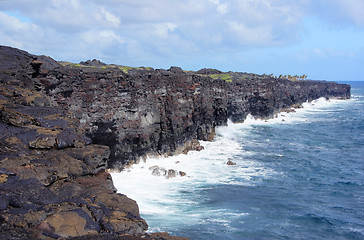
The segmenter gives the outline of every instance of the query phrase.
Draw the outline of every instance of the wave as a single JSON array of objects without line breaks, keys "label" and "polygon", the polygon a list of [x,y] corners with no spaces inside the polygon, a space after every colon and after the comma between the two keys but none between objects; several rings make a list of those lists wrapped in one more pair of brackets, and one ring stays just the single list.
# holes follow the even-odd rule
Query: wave
[{"label": "wave", "polygon": [[[220,219],[222,212],[213,217],[210,211],[207,216],[205,210],[201,210],[201,205],[206,204],[208,199],[204,200],[200,198],[196,198],[196,192],[213,190],[218,185],[245,186],[247,187],[259,183],[259,179],[271,178],[278,174],[280,174],[258,162],[248,159],[243,156],[251,156],[256,153],[250,152],[244,152],[238,140],[245,134],[241,130],[242,125],[238,125],[230,123],[225,127],[221,127],[216,130],[217,134],[214,142],[200,142],[205,149],[199,152],[193,151],[180,155],[169,157],[150,157],[138,164],[132,166],[126,170],[119,173],[115,172],[111,173],[116,188],[120,192],[137,201],[142,217],[146,219],[149,224],[158,228],[151,228],[150,231],[160,230],[161,222],[165,228],[169,223],[165,221],[177,221],[179,226],[185,224],[183,219],[189,219],[189,224],[200,223],[210,217]],[[150,167],[157,166],[162,168],[175,170],[185,172],[186,176],[179,176],[167,179],[163,176],[153,176]],[[227,161],[232,161],[237,164],[233,166],[227,165]],[[236,217],[242,216],[248,213],[237,213]]]},{"label": "wave", "polygon": [[341,100],[337,99],[329,99],[321,98],[310,102],[306,102],[302,104],[302,108],[292,108],[287,111],[284,111],[276,114],[274,118],[265,120],[257,119],[250,115],[246,119],[243,124],[250,127],[257,125],[266,125],[289,124],[298,124],[307,122],[324,121],[328,121],[327,116],[320,118],[321,114],[336,113],[342,111],[346,109],[347,105],[352,103],[352,101],[356,101],[356,99]]},{"label": "wave", "polygon": [[[263,162],[254,160],[256,155],[265,154],[254,149],[247,150],[243,140],[251,135],[257,125],[261,126],[295,124],[316,121],[328,121],[320,116],[320,112],[327,114],[344,107],[346,101],[340,100],[330,100],[321,99],[308,103],[304,103],[303,107],[287,113],[278,113],[275,119],[263,120],[255,119],[249,115],[243,124],[235,124],[228,120],[227,126],[217,127],[215,140],[211,142],[200,141],[205,150],[199,152],[191,151],[185,154],[169,157],[149,157],[145,160],[121,172],[111,172],[114,184],[118,191],[137,201],[141,214],[153,228],[149,231],[167,231],[161,228],[161,221],[164,221],[164,226],[169,225],[168,221],[176,222],[180,225],[186,224],[184,219],[189,219],[189,224],[196,224],[206,220],[218,222],[216,219],[223,221],[229,221],[220,219],[222,215],[229,219],[243,218],[250,213],[243,212],[225,213],[229,211],[218,210],[214,212],[210,209],[202,208],[203,203],[207,203],[208,199],[197,199],[196,193],[213,189],[222,185],[241,187],[249,187],[258,185],[264,180],[286,175],[270,167]],[[167,170],[171,169],[187,174],[183,176],[179,175],[168,179],[164,176],[153,176],[151,169],[154,165]],[[276,158],[284,158],[286,153],[274,153]],[[257,146],[262,143],[253,141],[248,143]],[[235,165],[227,165],[228,160],[237,164]]]}]

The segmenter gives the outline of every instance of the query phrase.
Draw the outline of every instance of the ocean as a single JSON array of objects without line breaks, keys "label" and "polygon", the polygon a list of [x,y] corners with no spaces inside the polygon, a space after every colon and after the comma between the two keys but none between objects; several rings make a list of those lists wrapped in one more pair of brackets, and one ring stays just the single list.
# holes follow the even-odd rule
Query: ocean
[{"label": "ocean", "polygon": [[[228,239],[364,239],[364,82],[349,82],[352,86],[352,98],[348,100],[326,100],[322,99],[309,103],[305,103],[304,107],[290,113],[281,113],[275,118],[267,121],[257,120],[250,117],[242,124],[234,124],[229,122],[227,126],[217,128],[217,135],[213,142],[201,142],[205,150],[166,158],[150,158],[120,173],[112,173],[115,186],[120,192],[137,201],[142,216],[148,223],[150,232],[168,232],[172,235],[188,237],[196,240]],[[149,167],[156,166],[185,172],[186,176],[167,179],[163,176],[153,176]],[[237,165],[226,165],[229,160]]]}]

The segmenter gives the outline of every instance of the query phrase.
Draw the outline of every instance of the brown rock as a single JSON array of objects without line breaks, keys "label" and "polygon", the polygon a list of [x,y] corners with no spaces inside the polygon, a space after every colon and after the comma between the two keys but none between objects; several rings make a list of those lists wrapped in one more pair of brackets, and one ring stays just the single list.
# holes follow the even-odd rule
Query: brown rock
[{"label": "brown rock", "polygon": [[71,237],[97,234],[98,232],[94,230],[86,229],[86,223],[87,223],[86,219],[85,219],[75,212],[60,212],[47,217],[46,220],[45,220],[54,231],[54,233],[62,237]]},{"label": "brown rock", "polygon": [[46,217],[46,212],[43,210],[39,211],[34,211],[28,212],[28,213],[24,215],[24,219],[28,224],[28,225],[32,227],[37,226],[39,225],[41,221],[43,221]]},{"label": "brown rock", "polygon": [[183,151],[184,154],[186,154],[190,151],[200,151],[204,149],[204,147],[200,145],[200,142],[198,140],[194,139],[190,141],[185,144],[185,149]]},{"label": "brown rock", "polygon": [[170,234],[163,232],[161,233],[152,233],[150,234],[150,238],[154,240],[189,240],[189,238],[180,237],[172,236]]},{"label": "brown rock", "polygon": [[0,174],[0,182],[1,184],[7,182],[8,175],[6,174]]},{"label": "brown rock", "polygon": [[37,226],[37,230],[38,229],[42,231],[48,232],[52,232],[52,230],[49,223],[47,221],[43,221]]},{"label": "brown rock", "polygon": [[3,107],[0,106],[0,120],[4,122],[5,123],[10,124],[16,126],[35,125],[40,125],[40,123],[34,118],[26,114],[22,113],[19,112],[12,109],[7,108]]},{"label": "brown rock", "polygon": [[199,146],[198,147],[197,146],[195,150],[197,151],[201,151],[205,149],[204,148],[203,146]]},{"label": "brown rock", "polygon": [[227,165],[234,166],[232,165],[236,165],[236,163],[230,160],[227,162]]},{"label": "brown rock", "polygon": [[[95,197],[94,203],[97,204],[102,204],[109,208],[123,210],[124,212],[128,212],[135,216],[139,216],[139,208],[135,201],[129,198],[124,195],[114,193],[109,191],[110,192],[99,192]],[[93,194],[94,196],[94,193],[90,193]]]},{"label": "brown rock", "polygon": [[177,175],[177,171],[172,169],[169,169],[167,172],[166,177],[167,179],[176,177]]},{"label": "brown rock", "polygon": [[136,219],[133,220],[129,218],[125,212],[116,211],[115,210],[109,218],[108,223],[110,223],[112,227],[115,232],[124,232],[128,234],[135,235],[139,235],[143,234],[147,230],[148,226],[144,220],[140,218],[138,219],[140,220]]},{"label": "brown rock", "polygon": [[57,142],[55,137],[40,137],[30,142],[29,143],[29,148],[38,149],[50,149],[55,147]]}]

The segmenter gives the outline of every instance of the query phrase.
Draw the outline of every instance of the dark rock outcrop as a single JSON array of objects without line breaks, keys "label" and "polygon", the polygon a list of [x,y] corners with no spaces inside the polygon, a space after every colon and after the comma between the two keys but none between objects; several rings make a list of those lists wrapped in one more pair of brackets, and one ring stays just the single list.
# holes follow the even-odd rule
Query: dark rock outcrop
[{"label": "dark rock outcrop", "polygon": [[90,60],[85,61],[87,62],[83,62],[83,61],[79,63],[82,65],[93,67],[101,67],[106,66],[106,64],[98,60],[94,59],[92,61]]},{"label": "dark rock outcrop", "polygon": [[[126,196],[117,194],[107,168],[122,168],[126,165],[137,162],[140,157],[147,154],[160,154],[169,155],[202,149],[197,140],[213,140],[216,126],[226,125],[228,118],[235,122],[243,122],[248,114],[261,118],[272,118],[275,113],[301,103],[323,97],[350,98],[350,86],[331,82],[303,81],[292,82],[287,80],[245,73],[226,73],[213,69],[204,69],[197,72],[187,72],[177,67],[167,69],[133,68],[115,65],[108,65],[96,60],[75,64],[58,62],[46,56],[36,56],[21,50],[0,46],[0,238],[11,239],[55,239],[65,237],[76,239],[148,239],[180,239],[163,233],[146,235],[147,223],[140,218],[137,204]],[[182,172],[166,170],[166,176],[186,175]]]},{"label": "dark rock outcrop", "polygon": [[0,137],[0,235],[0,239],[57,239],[63,237],[74,237],[86,235],[97,235],[101,233],[107,233],[140,235],[144,234],[148,226],[144,220],[140,218],[137,204],[132,200],[121,194],[117,194],[112,182],[110,174],[106,172],[108,159],[110,152],[107,146],[91,144],[91,140],[85,136],[83,131],[79,127],[79,121],[71,116],[70,112],[61,108],[49,107],[29,106],[19,97],[23,91],[27,94],[24,98],[45,97],[41,93],[31,90],[25,90],[19,87],[12,89],[8,85],[0,84],[2,90],[0,104]]},{"label": "dark rock outcrop", "polygon": [[[243,73],[225,73],[212,69],[204,69],[197,72],[186,72],[179,68],[173,67],[168,70],[141,68],[129,68],[113,65],[102,65],[102,67],[66,64],[55,64],[53,59],[47,58],[38,59],[38,57],[21,52],[15,53],[24,55],[23,60],[17,64],[23,67],[17,69],[15,78],[11,74],[5,77],[6,82],[12,81],[18,85],[44,93],[50,100],[44,104],[55,105],[63,109],[70,110],[75,117],[80,120],[81,126],[93,143],[106,145],[110,147],[111,154],[108,162],[110,167],[121,168],[125,165],[137,162],[140,156],[152,153],[169,155],[179,153],[185,149],[185,144],[194,139],[203,140],[212,140],[214,136],[214,130],[216,126],[225,125],[228,118],[235,122],[243,122],[248,114],[261,118],[268,118],[273,117],[275,113],[291,106],[322,97],[337,97],[346,98],[350,97],[350,86],[330,82],[304,81],[291,82],[287,80]],[[34,70],[32,62],[37,61],[39,70]],[[23,72],[22,78],[18,78],[19,72]],[[34,78],[34,71],[39,72]],[[37,104],[35,100],[30,104]]]}]

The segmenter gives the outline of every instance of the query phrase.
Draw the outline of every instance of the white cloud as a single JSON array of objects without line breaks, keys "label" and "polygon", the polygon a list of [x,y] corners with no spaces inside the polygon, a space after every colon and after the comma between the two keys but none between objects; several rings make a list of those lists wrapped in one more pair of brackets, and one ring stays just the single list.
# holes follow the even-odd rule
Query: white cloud
[{"label": "white cloud", "polygon": [[347,17],[353,21],[353,22],[359,26],[360,26],[364,27],[364,1],[362,0],[338,0],[338,4],[340,8],[346,16]]},{"label": "white cloud", "polygon": [[67,6],[65,7],[69,7],[73,9],[80,9],[81,5],[79,1],[80,0],[50,0],[54,6],[58,9],[62,9],[60,8]]},{"label": "white cloud", "polygon": [[271,30],[269,26],[249,27],[245,24],[232,21],[233,22],[229,22],[229,27],[236,38],[242,45],[257,46],[261,46],[270,45],[272,41],[272,35]]},{"label": "white cloud", "polygon": [[[24,16],[32,20],[33,23],[40,25],[43,27],[47,27],[55,29],[60,32],[65,32],[69,33],[86,31],[90,29],[111,28],[117,28],[120,26],[121,22],[120,18],[111,11],[115,10],[109,6],[104,6],[101,4],[90,1],[82,0],[49,0],[45,1],[41,0],[12,0],[4,3],[4,9],[20,12]],[[0,1],[0,10],[2,4]]]},{"label": "white cloud", "polygon": [[364,0],[322,0],[320,1],[312,1],[311,6],[312,12],[318,17],[325,20],[331,25],[342,27],[351,26],[355,26],[360,28],[364,28]]},{"label": "white cloud", "polygon": [[16,31],[20,31],[28,29],[30,27],[34,26],[33,24],[23,23],[17,18],[9,15],[5,13],[1,12],[0,13],[0,22],[2,26],[2,30],[6,30],[16,32]]},{"label": "white cloud", "polygon": [[[40,26],[53,29],[60,34],[70,34],[70,39],[75,38],[80,34],[92,31],[99,31],[112,30],[116,35],[133,39],[143,45],[152,47],[160,44],[159,38],[170,38],[170,42],[178,40],[186,46],[196,46],[189,49],[199,49],[203,51],[213,48],[226,48],[230,46],[234,48],[244,48],[258,46],[274,46],[287,43],[295,39],[296,33],[299,29],[300,16],[295,5],[284,0],[277,0],[274,4],[266,0],[248,0],[244,1],[236,0],[177,0],[172,2],[168,0],[152,1],[147,0],[131,1],[106,0],[101,2],[96,0],[51,0],[47,1],[35,0],[27,1],[13,0],[13,8],[19,10],[24,15]],[[149,34],[156,35],[157,39],[151,39]],[[167,43],[166,48],[175,46]],[[24,7],[21,3],[25,3]]]},{"label": "white cloud", "polygon": [[159,36],[157,37],[165,38],[169,36],[169,33],[172,33],[177,27],[177,25],[173,23],[167,22],[165,23],[163,23],[153,24],[153,31],[154,35]]},{"label": "white cloud", "polygon": [[333,58],[352,59],[358,56],[354,53],[354,52],[346,50],[340,50],[328,47],[329,48],[320,48],[304,49],[297,54],[296,58],[302,61],[311,61],[315,59],[326,60],[332,59]]},{"label": "white cloud", "polygon": [[96,14],[98,20],[101,21],[105,21],[107,24],[108,22],[107,27],[111,27],[116,28],[120,26],[121,22],[119,18],[113,14],[106,10],[102,7],[100,8],[100,12]]},{"label": "white cloud", "polygon": [[50,0],[47,1],[37,8],[30,8],[31,16],[37,23],[55,28],[66,27],[69,29],[78,29],[84,27],[88,19],[88,14],[90,11],[88,6],[86,7],[81,4],[79,0]]},{"label": "white cloud", "polygon": [[[10,1],[0,1],[0,43],[15,46],[32,52],[50,55],[57,59],[64,60],[86,60],[90,58],[100,58],[104,61],[121,62],[139,65],[155,64],[159,61],[165,61],[185,59],[206,58],[217,55],[222,56],[227,53],[256,49],[291,46],[301,41],[302,32],[311,30],[304,28],[302,22],[305,17],[315,15],[331,24],[344,23],[364,27],[364,0],[358,0],[233,0],[161,0],[155,1],[143,0],[12,0]],[[310,56],[329,56],[329,50],[311,50]],[[5,10],[17,12],[30,21],[24,22],[20,18],[10,16]]]},{"label": "white cloud", "polygon": [[228,13],[229,9],[229,4],[225,3],[221,3],[220,0],[208,0],[211,2],[216,5],[216,7],[217,11],[221,14],[225,14]]},{"label": "white cloud", "polygon": [[87,44],[89,44],[95,46],[95,45],[101,48],[103,48],[109,45],[117,44],[121,44],[125,43],[125,40],[112,31],[111,30],[107,30],[97,31],[91,30],[81,34],[81,40]]},{"label": "white cloud", "polygon": [[9,45],[14,47],[23,48],[31,47],[33,45],[39,45],[38,39],[44,37],[43,31],[40,27],[35,24],[27,22],[21,22],[18,18],[14,17],[0,11],[0,43],[5,45]]}]

